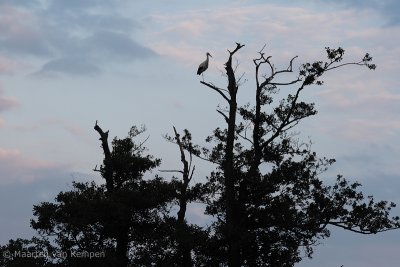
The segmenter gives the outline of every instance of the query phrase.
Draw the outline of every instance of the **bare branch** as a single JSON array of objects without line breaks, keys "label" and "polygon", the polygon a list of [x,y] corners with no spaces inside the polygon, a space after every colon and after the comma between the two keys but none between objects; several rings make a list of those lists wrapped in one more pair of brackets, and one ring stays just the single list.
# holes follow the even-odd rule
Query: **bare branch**
[{"label": "bare branch", "polygon": [[93,171],[97,172],[101,172],[100,168],[99,170],[97,166],[97,164],[93,170]]},{"label": "bare branch", "polygon": [[260,58],[253,59],[254,64],[257,66],[259,66],[260,62],[258,61],[262,61],[260,60],[265,59],[264,57],[264,53],[262,52],[266,46],[266,44],[264,44],[264,45],[260,51],[258,52],[260,56]]},{"label": "bare branch", "polygon": [[228,123],[229,119],[228,118],[222,111],[219,110],[215,110],[222,115],[227,123]]},{"label": "bare branch", "polygon": [[184,150],[179,137],[180,137],[176,130],[177,129],[173,126],[174,131],[175,135],[175,139],[179,147],[181,155],[181,160],[185,167],[185,169],[187,168],[187,164],[188,164],[185,158]]},{"label": "bare branch", "polygon": [[98,124],[97,119],[95,124],[94,129],[99,133],[101,142],[102,142],[102,146],[104,154],[104,161],[103,159],[104,167],[104,171],[103,175],[106,181],[106,186],[108,191],[111,192],[114,190],[113,172],[113,168],[111,156],[111,152],[108,143],[108,135],[109,131],[105,132],[104,132]]},{"label": "bare branch", "polygon": [[270,82],[267,84],[274,85],[280,85],[278,86],[282,85],[282,86],[294,84],[301,81],[300,79],[296,79],[298,80],[294,80],[290,82],[284,83],[280,83]]},{"label": "bare branch", "polygon": [[234,69],[233,70],[236,74],[236,71],[239,66],[240,65],[238,60],[236,59],[235,58],[236,63]]},{"label": "bare branch", "polygon": [[[297,125],[298,125],[298,124],[302,118],[297,118],[299,119],[294,119],[290,121],[288,121],[285,127],[288,126],[290,126],[286,128],[282,131],[287,131],[291,129]],[[294,124],[291,123],[295,122],[294,123]]]},{"label": "bare branch", "polygon": [[240,49],[246,45],[243,45],[239,43],[236,42],[237,47],[232,52],[227,49],[227,50],[230,54],[231,57],[233,54],[234,54]]},{"label": "bare branch", "polygon": [[[218,162],[210,160],[207,158],[200,155],[195,154],[193,155],[200,159],[214,164],[221,164]],[[163,136],[166,141],[171,142],[169,143],[177,144],[177,142],[175,142],[172,140],[168,138],[169,137],[165,135]],[[186,148],[184,146],[184,150],[189,152],[190,154],[190,151]]]},{"label": "bare branch", "polygon": [[193,168],[189,177],[189,182],[192,180],[195,169],[195,166],[193,166]]},{"label": "bare branch", "polygon": [[211,163],[219,165],[222,163],[215,161],[213,161],[200,155],[195,155],[197,158],[198,156],[198,158]]},{"label": "bare branch", "polygon": [[265,43],[264,45],[259,52],[259,53],[262,57],[264,53],[262,51],[265,49],[266,45]]},{"label": "bare branch", "polygon": [[[233,71],[232,66],[232,56],[240,49],[245,46],[238,43],[236,43],[236,48],[231,53],[228,49],[229,55],[230,53],[228,60],[225,64],[225,67],[226,73],[228,77],[228,90],[231,97],[236,98],[237,90],[238,90],[238,86],[236,81],[234,69]],[[233,100],[234,102],[237,100]],[[231,101],[228,102],[231,103]]]},{"label": "bare branch", "polygon": [[371,234],[375,234],[380,232],[391,231],[389,230],[399,229],[399,227],[387,228],[382,229],[380,230],[374,231],[358,230],[353,227],[346,226],[345,223],[347,222],[337,221],[339,222],[331,221],[327,223],[344,229],[345,229],[356,233],[368,235]]},{"label": "bare branch", "polygon": [[292,72],[293,63],[294,59],[295,59],[299,56],[297,56],[293,57],[290,61],[290,63],[287,69],[288,71]]},{"label": "bare branch", "polygon": [[216,91],[229,103],[230,103],[230,99],[222,92],[224,89],[219,88],[215,86],[212,84],[202,81],[199,82],[207,86]]},{"label": "bare branch", "polygon": [[[243,77],[244,77],[245,73],[245,71],[237,80],[237,84],[241,85],[240,82]],[[245,80],[246,82],[246,79]]]},{"label": "bare branch", "polygon": [[[189,151],[189,158],[190,156],[189,161],[189,168],[188,168],[190,171],[192,164],[192,153],[193,152]],[[195,166],[192,167],[195,168]]]},{"label": "bare branch", "polygon": [[150,137],[150,135],[148,135],[146,139],[139,144],[135,150],[136,151],[140,149],[145,143],[146,142],[147,142]]},{"label": "bare branch", "polygon": [[291,117],[297,102],[300,92],[304,89],[305,83],[303,82],[302,86],[298,88],[295,96],[292,101],[291,106],[287,115],[275,132],[269,139],[265,141],[262,145],[263,149],[265,147],[277,137],[279,136],[285,126],[287,126],[290,118]]},{"label": "bare branch", "polygon": [[[286,73],[292,73],[293,71],[293,62],[298,56],[293,57],[290,61],[289,66],[285,69],[277,71],[275,70],[274,66],[270,61],[271,56],[269,56],[263,61],[259,62],[259,65],[266,63],[270,66],[271,71],[271,75],[267,77],[264,77],[265,81],[262,83],[261,83],[260,87],[264,87],[268,84],[275,85],[284,85],[282,86],[294,84],[301,81],[299,78],[295,80],[285,83],[273,82],[275,83],[271,82],[275,77],[277,74]],[[258,75],[258,70],[257,72],[257,77]]]},{"label": "bare branch", "polygon": [[247,141],[251,143],[252,144],[254,144],[252,140],[251,140],[245,136],[244,136],[239,133],[237,133],[238,136]]},{"label": "bare branch", "polygon": [[261,64],[264,63],[267,63],[269,66],[271,70],[271,76],[269,77],[273,77],[275,72],[273,64],[271,63],[269,59],[273,56],[268,56],[265,60],[264,62],[261,62]]},{"label": "bare branch", "polygon": [[331,67],[326,69],[326,71],[327,71],[338,68],[348,65],[352,65],[363,66],[367,64],[363,61],[359,61],[361,62],[353,62],[345,63]]},{"label": "bare branch", "polygon": [[169,172],[182,173],[183,175],[183,171],[179,170],[163,170],[159,169],[160,172]]}]

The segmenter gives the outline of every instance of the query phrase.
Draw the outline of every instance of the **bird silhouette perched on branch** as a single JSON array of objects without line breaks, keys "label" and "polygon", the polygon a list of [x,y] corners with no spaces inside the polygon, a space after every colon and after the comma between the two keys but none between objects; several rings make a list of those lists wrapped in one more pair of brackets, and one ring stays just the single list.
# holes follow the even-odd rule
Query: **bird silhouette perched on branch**
[{"label": "bird silhouette perched on branch", "polygon": [[202,62],[199,66],[197,71],[197,75],[202,75],[203,80],[204,82],[204,78],[203,73],[208,67],[209,61],[209,57],[212,57],[210,53],[208,51],[206,54],[206,60]]}]

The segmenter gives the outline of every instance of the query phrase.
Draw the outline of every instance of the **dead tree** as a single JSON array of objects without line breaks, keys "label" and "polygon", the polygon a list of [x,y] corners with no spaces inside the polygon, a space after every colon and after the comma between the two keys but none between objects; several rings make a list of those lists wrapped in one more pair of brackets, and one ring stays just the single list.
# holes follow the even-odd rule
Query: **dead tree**
[{"label": "dead tree", "polygon": [[190,233],[185,219],[188,202],[190,201],[189,192],[189,184],[192,179],[195,168],[195,166],[192,167],[192,153],[193,152],[189,151],[189,162],[186,158],[185,151],[186,150],[185,146],[182,142],[181,138],[177,131],[173,125],[174,135],[175,135],[174,139],[166,135],[166,139],[178,145],[180,153],[180,159],[183,166],[183,170],[159,170],[162,172],[176,172],[182,174],[182,180],[177,182],[177,194],[179,209],[177,213],[176,237],[178,244],[178,249],[177,253],[179,262],[179,266],[185,267],[189,267],[193,266],[191,254],[191,247],[187,245],[187,240],[190,239]]},{"label": "dead tree", "polygon": [[226,89],[219,88],[212,84],[202,81],[200,82],[219,93],[225,99],[229,106],[228,116],[218,109],[218,111],[224,118],[227,124],[227,135],[225,153],[225,158],[222,165],[225,180],[224,184],[226,192],[226,230],[227,234],[229,267],[240,267],[240,231],[241,231],[239,223],[240,219],[240,215],[235,190],[234,157],[235,127],[236,129],[237,101],[238,84],[237,82],[232,64],[232,58],[236,52],[244,46],[236,42],[236,47],[232,52],[228,50],[229,54],[228,60],[225,64],[225,69],[228,80],[228,85],[227,87],[228,95],[225,94]]}]

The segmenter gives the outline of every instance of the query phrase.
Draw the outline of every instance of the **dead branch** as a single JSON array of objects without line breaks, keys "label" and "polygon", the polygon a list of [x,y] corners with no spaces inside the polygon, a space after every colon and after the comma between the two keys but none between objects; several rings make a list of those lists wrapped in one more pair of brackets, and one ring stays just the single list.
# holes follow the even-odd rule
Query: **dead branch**
[{"label": "dead branch", "polygon": [[183,171],[181,170],[163,170],[159,169],[160,172],[169,172],[182,173],[183,175]]},{"label": "dead branch", "polygon": [[104,172],[102,172],[102,176],[105,177],[107,190],[110,192],[114,191],[113,170],[113,166],[112,162],[111,153],[108,143],[108,137],[109,131],[104,132],[98,124],[97,119],[94,128],[99,134],[102,145],[104,156],[103,165],[104,163]]},{"label": "dead branch", "polygon": [[232,52],[227,49],[228,53],[229,51],[230,56],[234,56],[232,55],[234,54],[240,49],[246,45],[243,45],[239,43],[236,42],[237,47]]},{"label": "dead branch", "polygon": [[230,103],[230,100],[223,92],[224,89],[216,87],[216,86],[210,83],[204,82],[205,81],[201,81],[199,82],[207,86],[216,91],[229,103]]},{"label": "dead branch", "polygon": [[221,111],[219,110],[215,110],[222,115],[227,123],[228,123],[228,119],[229,120],[227,116]]}]

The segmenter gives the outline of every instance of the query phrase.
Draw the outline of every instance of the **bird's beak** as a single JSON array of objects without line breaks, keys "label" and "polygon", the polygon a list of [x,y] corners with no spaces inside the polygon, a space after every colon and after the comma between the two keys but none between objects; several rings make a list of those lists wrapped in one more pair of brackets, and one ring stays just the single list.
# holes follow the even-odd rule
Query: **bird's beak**
[{"label": "bird's beak", "polygon": [[210,53],[209,55],[211,57],[212,57]]}]

